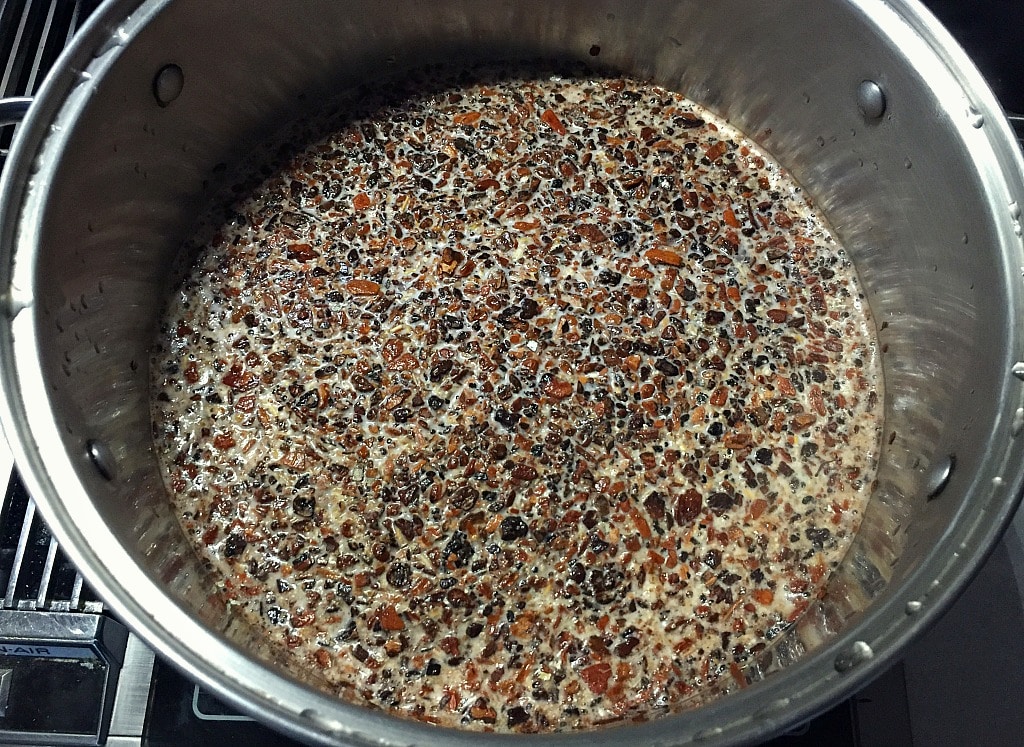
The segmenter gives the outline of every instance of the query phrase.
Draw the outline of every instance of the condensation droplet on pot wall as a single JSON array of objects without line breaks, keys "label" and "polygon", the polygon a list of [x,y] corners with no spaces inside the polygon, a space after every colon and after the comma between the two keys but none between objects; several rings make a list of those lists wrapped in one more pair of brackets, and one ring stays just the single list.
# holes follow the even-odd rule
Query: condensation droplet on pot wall
[{"label": "condensation droplet on pot wall", "polygon": [[325,732],[335,734],[341,733],[344,729],[344,725],[339,721],[324,715],[312,708],[307,708],[300,713],[299,716],[309,722],[319,730]]},{"label": "condensation droplet on pot wall", "polygon": [[834,663],[835,670],[842,673],[850,670],[862,663],[874,657],[874,651],[869,644],[863,641],[856,641],[847,652],[838,655]]},{"label": "condensation droplet on pot wall", "polygon": [[12,287],[9,293],[1,297],[5,314],[8,319],[13,320],[23,311],[31,306],[31,298],[26,294],[18,292],[18,288]]},{"label": "condensation droplet on pot wall", "polygon": [[1011,433],[1013,437],[1017,437],[1024,428],[1024,408],[1019,408],[1015,411],[1011,427]]},{"label": "condensation droplet on pot wall", "polygon": [[772,701],[767,705],[757,711],[754,715],[755,718],[765,719],[768,718],[776,718],[780,715],[784,714],[790,707],[792,703],[791,699],[787,697],[783,697]]},{"label": "condensation droplet on pot wall", "polygon": [[712,740],[720,736],[723,732],[722,727],[714,726],[716,727],[710,727],[695,734],[694,737],[694,741],[697,742]]}]

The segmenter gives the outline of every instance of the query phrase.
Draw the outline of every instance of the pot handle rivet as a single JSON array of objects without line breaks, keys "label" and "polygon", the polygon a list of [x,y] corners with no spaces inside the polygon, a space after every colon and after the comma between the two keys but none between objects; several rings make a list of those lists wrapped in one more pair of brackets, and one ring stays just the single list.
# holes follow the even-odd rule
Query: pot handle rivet
[{"label": "pot handle rivet", "polygon": [[938,497],[948,485],[957,462],[955,455],[951,454],[941,458],[935,466],[927,483],[927,491],[926,498],[930,501]]},{"label": "pot handle rivet", "polygon": [[157,72],[153,82],[153,93],[158,104],[162,107],[166,107],[181,94],[184,84],[184,75],[181,67],[175,64],[167,64]]},{"label": "pot handle rivet", "polygon": [[90,440],[86,444],[86,454],[101,477],[108,481],[112,481],[115,476],[114,461],[112,453],[106,445],[98,441]]},{"label": "pot handle rivet", "polygon": [[863,80],[858,86],[856,95],[858,107],[866,120],[878,120],[885,114],[887,107],[887,102],[885,94],[881,87],[876,82],[869,80]]}]

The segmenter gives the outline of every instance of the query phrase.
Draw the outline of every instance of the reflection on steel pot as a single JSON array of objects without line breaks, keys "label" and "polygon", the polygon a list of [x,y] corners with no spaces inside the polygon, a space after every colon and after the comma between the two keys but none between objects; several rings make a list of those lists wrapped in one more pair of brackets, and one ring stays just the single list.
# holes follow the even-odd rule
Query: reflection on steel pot
[{"label": "reflection on steel pot", "polygon": [[0,100],[0,126],[20,123],[27,112],[31,103],[31,98],[21,97],[15,97]]},{"label": "reflection on steel pot", "polygon": [[647,723],[541,738],[548,743],[738,742],[768,735],[829,705],[886,665],[966,584],[1012,514],[1022,486],[1024,387],[1015,365],[1022,360],[1022,163],[1012,133],[980,76],[945,31],[913,0],[668,0],[462,1],[268,4],[255,13],[240,4],[110,0],[94,15],[51,74],[19,130],[0,184],[0,285],[5,309],[0,335],[4,427],[24,477],[55,533],[97,590],[158,652],[243,710],[299,738],[331,744],[476,744],[482,737],[406,722],[336,700],[285,671],[224,608],[171,513],[150,442],[148,363],[155,322],[176,279],[176,251],[218,186],[218,175],[278,125],[345,87],[437,60],[569,58],[593,62],[672,88],[716,110],[764,145],[800,180],[828,217],[857,265],[884,345],[886,429],[877,484],[859,536],[820,603],[748,669],[749,686],[696,710]]}]

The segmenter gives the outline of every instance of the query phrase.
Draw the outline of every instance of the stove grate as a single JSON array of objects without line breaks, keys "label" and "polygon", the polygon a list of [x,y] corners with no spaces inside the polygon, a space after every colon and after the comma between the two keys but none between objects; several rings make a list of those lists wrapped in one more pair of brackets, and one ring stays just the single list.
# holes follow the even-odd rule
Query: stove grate
[{"label": "stove grate", "polygon": [[[13,474],[9,482],[0,513],[0,609],[100,612],[103,607],[51,535],[17,475]],[[95,8],[101,0],[0,0],[0,96],[31,96],[37,91],[48,71],[78,28]],[[6,157],[15,127],[0,127],[0,168]]]},{"label": "stove grate", "polygon": [[51,535],[16,472],[10,480],[0,512],[0,589],[3,593],[0,610],[21,610],[102,612],[103,606]]},{"label": "stove grate", "polygon": [[[79,27],[101,0],[0,0],[0,96],[31,96],[36,92],[48,70]],[[0,128],[0,167],[8,152],[14,127]]]}]

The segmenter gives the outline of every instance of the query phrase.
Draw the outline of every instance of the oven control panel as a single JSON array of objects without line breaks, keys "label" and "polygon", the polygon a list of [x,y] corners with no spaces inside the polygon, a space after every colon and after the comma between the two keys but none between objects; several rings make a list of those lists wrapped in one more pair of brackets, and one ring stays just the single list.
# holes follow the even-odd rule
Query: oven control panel
[{"label": "oven control panel", "polygon": [[128,632],[119,622],[102,614],[45,612],[26,610],[2,610],[0,614],[0,743],[35,745],[67,744],[98,745],[106,741],[119,673],[123,663]]}]

